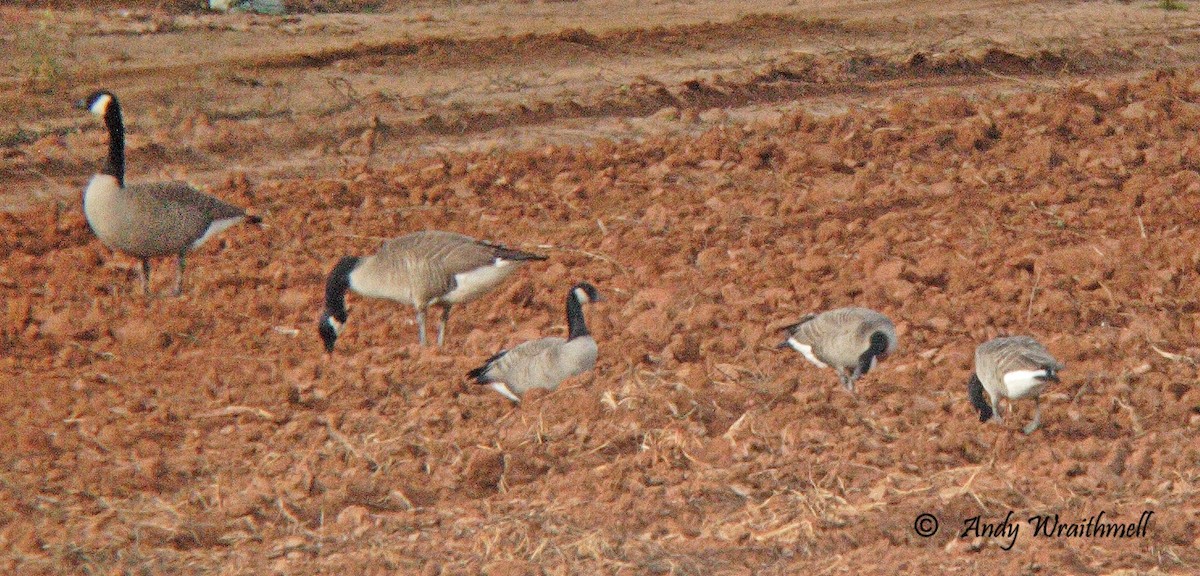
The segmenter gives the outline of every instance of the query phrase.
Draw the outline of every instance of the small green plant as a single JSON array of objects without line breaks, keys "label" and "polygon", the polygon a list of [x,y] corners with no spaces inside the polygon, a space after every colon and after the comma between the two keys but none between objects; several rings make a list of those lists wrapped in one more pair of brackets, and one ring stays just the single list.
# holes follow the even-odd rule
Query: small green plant
[{"label": "small green plant", "polygon": [[1180,10],[1186,10],[1187,8],[1185,4],[1180,0],[1159,0],[1158,5],[1160,9],[1171,11]]},{"label": "small green plant", "polygon": [[14,147],[32,143],[37,140],[37,134],[18,126],[11,131],[8,130],[0,131],[0,148],[9,147]]}]

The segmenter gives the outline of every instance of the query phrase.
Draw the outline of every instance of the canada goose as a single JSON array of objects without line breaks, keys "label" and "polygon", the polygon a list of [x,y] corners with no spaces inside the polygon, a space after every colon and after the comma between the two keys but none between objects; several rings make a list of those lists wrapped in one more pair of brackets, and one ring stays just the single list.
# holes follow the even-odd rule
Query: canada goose
[{"label": "canada goose", "polygon": [[854,392],[855,381],[875,367],[878,360],[884,358],[896,348],[897,338],[894,323],[886,316],[869,308],[847,307],[804,316],[799,322],[783,328],[789,337],[776,347],[781,348],[791,347],[800,353],[813,364],[821,368],[834,367],[842,384],[849,391]]},{"label": "canada goose", "polygon": [[1012,401],[1030,396],[1035,398],[1035,414],[1033,419],[1024,429],[1025,434],[1030,434],[1040,426],[1040,394],[1050,381],[1059,382],[1058,373],[1064,366],[1054,358],[1042,344],[1030,336],[998,337],[978,346],[975,353],[975,370],[968,383],[968,390],[971,403],[980,412],[980,421],[985,422],[994,416],[1000,422],[999,398],[1004,397]]},{"label": "canada goose", "polygon": [[140,274],[145,295],[150,293],[150,258],[176,254],[178,267],[174,295],[182,294],[186,254],[216,234],[240,222],[261,223],[260,217],[246,215],[244,210],[203,193],[180,181],[125,184],[125,145],[123,120],[119,102],[112,92],[99,90],[77,105],[104,119],[109,133],[108,156],[100,172],[93,176],[84,192],[84,211],[87,222],[98,238],[110,248],[131,255],[141,260]]},{"label": "canada goose", "polygon": [[586,282],[581,282],[571,288],[566,297],[566,314],[569,331],[567,339],[550,337],[524,342],[508,350],[502,350],[490,358],[481,366],[467,373],[479,384],[489,385],[502,395],[516,402],[520,402],[520,397],[526,391],[533,388],[556,389],[563,380],[590,370],[594,367],[598,352],[597,344],[588,331],[582,309],[583,304],[604,300],[594,286]]},{"label": "canada goose", "polygon": [[471,302],[497,286],[526,260],[546,260],[545,256],[511,249],[452,232],[430,230],[412,233],[384,242],[376,254],[364,257],[344,256],[331,271],[326,284],[325,307],[318,326],[326,351],[331,352],[346,320],[345,294],[348,289],[364,296],[394,300],[415,307],[420,345],[426,345],[425,312],[430,305],[442,306],[442,314],[438,329],[437,346],[443,345],[447,322],[453,305]]}]

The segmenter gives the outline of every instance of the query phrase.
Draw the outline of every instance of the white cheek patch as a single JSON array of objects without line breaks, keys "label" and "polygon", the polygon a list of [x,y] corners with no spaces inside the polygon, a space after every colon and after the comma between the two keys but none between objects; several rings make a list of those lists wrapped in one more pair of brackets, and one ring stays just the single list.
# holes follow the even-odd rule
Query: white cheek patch
[{"label": "white cheek patch", "polygon": [[335,335],[340,335],[344,324],[331,316],[326,319],[329,324],[333,329]]},{"label": "white cheek patch", "polygon": [[826,368],[829,366],[816,357],[811,346],[801,343],[794,338],[789,338],[787,342],[792,348],[799,352],[808,360],[813,364],[820,368]]},{"label": "white cheek patch", "polygon": [[1019,370],[1009,372],[1004,374],[1003,379],[1009,398],[1014,399],[1021,398],[1032,393],[1039,393],[1041,389],[1045,387],[1047,374],[1047,370]]},{"label": "white cheek patch", "polygon": [[502,383],[492,383],[490,387],[503,396],[515,402],[520,402],[520,398],[514,394],[506,384]]},{"label": "white cheek patch", "polygon": [[102,94],[89,108],[89,112],[97,116],[104,116],[108,107],[112,100],[111,96],[107,94]]},{"label": "white cheek patch", "polygon": [[575,299],[581,303],[586,303],[590,302],[590,298],[588,296],[586,291],[582,288],[576,288],[574,291]]}]

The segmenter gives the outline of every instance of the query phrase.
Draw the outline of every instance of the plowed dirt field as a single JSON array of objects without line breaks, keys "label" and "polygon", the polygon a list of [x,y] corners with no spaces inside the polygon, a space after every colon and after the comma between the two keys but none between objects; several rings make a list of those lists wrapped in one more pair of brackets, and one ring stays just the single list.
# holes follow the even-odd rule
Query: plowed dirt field
[{"label": "plowed dirt field", "polygon": [[[1160,2],[769,1],[295,2],[289,17],[207,14],[185,2],[32,0],[0,8],[0,572],[6,574],[1200,574],[1200,325],[1200,4],[1167,11]],[[105,152],[104,126],[70,104],[99,87],[122,96],[129,139],[129,181],[183,178],[264,218],[264,227],[234,227],[192,254],[185,296],[143,298],[132,258],[109,251],[89,231],[80,192]],[[350,318],[334,354],[324,354],[316,329],[326,274],[341,255],[374,253],[382,240],[420,229],[447,229],[545,254],[479,302],[455,310],[445,348],[419,348],[411,309],[349,295]],[[595,371],[514,404],[464,377],[496,350],[539,335],[564,335],[563,293],[585,279],[608,297],[585,312],[601,351]],[[777,348],[781,328],[808,312],[854,304],[878,309],[896,320],[901,346],[847,394],[831,373]],[[1006,422],[981,424],[966,399],[975,345],[1000,334],[1034,334],[1067,366],[1042,400],[1043,429],[1022,434],[1033,405],[1021,401]],[[1034,534],[1034,517],[1058,515],[1060,523],[1136,522],[1149,510],[1148,530],[1128,538]],[[1010,514],[1018,536],[971,533],[971,518],[995,524]],[[171,263],[157,262],[154,290],[169,289]],[[924,512],[940,520],[936,535],[917,534]]]}]

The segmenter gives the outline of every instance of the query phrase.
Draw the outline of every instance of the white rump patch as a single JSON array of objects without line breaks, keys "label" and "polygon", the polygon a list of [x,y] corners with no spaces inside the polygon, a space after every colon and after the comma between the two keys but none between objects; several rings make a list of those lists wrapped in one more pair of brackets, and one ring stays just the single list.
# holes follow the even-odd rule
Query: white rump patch
[{"label": "white rump patch", "polygon": [[111,96],[107,94],[102,94],[89,108],[90,113],[97,116],[105,116],[108,107],[112,100]]},{"label": "white rump patch", "polygon": [[235,217],[217,220],[211,223],[202,236],[192,243],[190,249],[196,249],[214,235],[219,233],[244,220],[246,216]]},{"label": "white rump patch", "polygon": [[813,364],[820,368],[828,368],[828,365],[817,358],[813,352],[812,347],[801,343],[794,338],[789,338],[787,342],[791,347],[800,353]]},{"label": "white rump patch", "polygon": [[520,402],[520,398],[514,394],[506,384],[502,383],[491,383],[490,387],[507,398],[515,402]]},{"label": "white rump patch", "polygon": [[1014,399],[1022,398],[1028,395],[1040,393],[1041,389],[1045,387],[1046,383],[1045,379],[1047,375],[1047,370],[1017,370],[1004,374],[1003,379],[1009,398]]},{"label": "white rump patch", "polygon": [[513,261],[497,258],[493,264],[480,267],[454,276],[456,285],[454,289],[438,300],[450,304],[456,304],[469,302],[489,291],[505,279],[515,269]]}]

